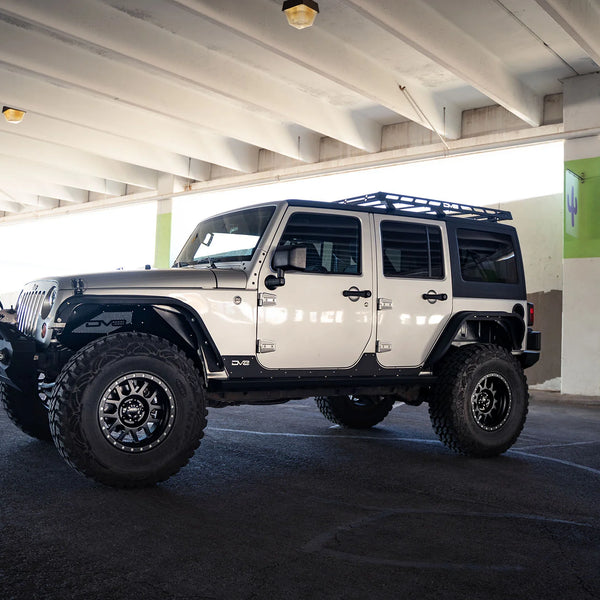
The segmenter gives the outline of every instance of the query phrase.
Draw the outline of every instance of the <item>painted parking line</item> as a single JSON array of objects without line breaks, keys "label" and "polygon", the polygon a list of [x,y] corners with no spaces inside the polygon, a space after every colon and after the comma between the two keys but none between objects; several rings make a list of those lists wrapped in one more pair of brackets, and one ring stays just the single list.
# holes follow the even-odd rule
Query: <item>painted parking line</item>
[{"label": "painted parking line", "polygon": [[592,473],[592,474],[600,476],[600,470],[585,466],[574,462],[546,456],[540,455],[519,450],[514,450],[510,449],[508,453],[553,462]]},{"label": "painted parking line", "polygon": [[528,450],[537,449],[556,448],[576,446],[582,446],[589,445],[600,444],[600,441],[587,441],[583,442],[559,443],[550,444],[528,445],[521,446],[516,450]]},{"label": "painted parking line", "polygon": [[[206,431],[210,431],[269,437],[314,438],[337,439],[367,440],[388,441],[398,441],[412,443],[418,443],[432,445],[442,445],[441,441],[418,438],[411,438],[395,436],[387,436],[343,435],[319,434],[292,433],[286,432],[264,432],[249,430],[228,428],[208,427]],[[548,461],[578,469],[600,476],[600,470],[585,466],[574,462],[523,451],[519,449],[509,449],[506,454],[511,454]],[[587,444],[594,444],[599,442],[584,442]],[[580,445],[585,443],[574,443]]]},{"label": "painted parking line", "polygon": [[337,439],[372,440],[387,440],[411,442],[415,442],[429,444],[442,444],[437,440],[430,440],[418,438],[409,438],[383,435],[379,436],[351,435],[312,434],[280,432],[262,432],[249,430],[211,427],[207,427],[206,431],[213,431],[273,437],[293,437],[314,438]]}]

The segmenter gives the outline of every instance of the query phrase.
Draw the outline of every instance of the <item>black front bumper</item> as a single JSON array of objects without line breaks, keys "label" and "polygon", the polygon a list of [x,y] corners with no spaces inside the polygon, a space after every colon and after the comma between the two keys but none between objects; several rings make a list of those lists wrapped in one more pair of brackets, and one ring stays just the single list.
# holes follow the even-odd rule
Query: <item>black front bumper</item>
[{"label": "black front bumper", "polygon": [[0,322],[0,382],[21,389],[25,389],[37,371],[36,364],[36,358],[37,344],[34,340],[23,335],[14,324]]}]

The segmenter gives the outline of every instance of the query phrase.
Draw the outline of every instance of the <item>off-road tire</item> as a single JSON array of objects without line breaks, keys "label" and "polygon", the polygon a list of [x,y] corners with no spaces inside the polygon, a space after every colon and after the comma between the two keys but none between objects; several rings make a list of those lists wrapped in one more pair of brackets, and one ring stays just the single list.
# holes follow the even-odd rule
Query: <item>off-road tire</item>
[{"label": "off-road tire", "polygon": [[365,429],[373,427],[385,419],[394,405],[395,398],[390,396],[375,396],[369,395],[347,396],[323,396],[314,398],[321,413],[331,422],[344,427],[358,429]]},{"label": "off-road tire", "polygon": [[429,412],[433,428],[440,439],[447,447],[461,454],[478,457],[489,457],[501,454],[513,445],[523,428],[528,410],[528,386],[521,365],[505,348],[492,345],[474,344],[451,350],[437,370],[438,381],[432,392],[429,405]]},{"label": "off-road tire", "polygon": [[[176,347],[162,338],[142,333],[119,333],[95,340],[77,352],[64,367],[57,379],[50,405],[50,431],[60,454],[75,469],[98,482],[115,487],[134,488],[149,486],[167,479],[188,463],[201,440],[206,423],[206,405],[200,373],[190,359]],[[122,440],[118,434],[129,431]],[[147,428],[148,434],[143,432],[142,425]],[[111,406],[116,412],[109,414]]]},{"label": "off-road tire", "polygon": [[38,394],[37,381],[34,380],[28,388],[22,391],[12,387],[5,383],[0,384],[0,402],[4,408],[10,419],[20,430],[31,437],[44,441],[52,441],[49,425],[48,412]]}]

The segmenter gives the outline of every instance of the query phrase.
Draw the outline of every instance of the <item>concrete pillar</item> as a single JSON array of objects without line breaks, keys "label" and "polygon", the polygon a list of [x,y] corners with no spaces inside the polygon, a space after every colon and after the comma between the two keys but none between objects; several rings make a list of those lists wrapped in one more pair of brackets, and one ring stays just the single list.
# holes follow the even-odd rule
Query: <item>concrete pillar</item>
[{"label": "concrete pillar", "polygon": [[[172,217],[172,197],[167,197],[157,201],[157,212],[155,242],[155,251],[154,268],[169,268],[171,265],[171,239]],[[158,194],[164,195],[184,190],[184,185],[181,179],[173,175],[160,174],[158,184]]]},{"label": "concrete pillar", "polygon": [[172,215],[172,198],[157,200],[156,236],[155,237],[155,253],[154,266],[157,268],[169,268],[171,264],[170,257],[171,237]]},{"label": "concrete pillar", "polygon": [[[561,365],[562,377],[562,393],[600,396],[600,135],[572,139],[565,141],[564,242],[563,279],[563,338]],[[564,122],[566,131],[577,131],[600,126],[600,74],[596,73],[564,80]]]}]

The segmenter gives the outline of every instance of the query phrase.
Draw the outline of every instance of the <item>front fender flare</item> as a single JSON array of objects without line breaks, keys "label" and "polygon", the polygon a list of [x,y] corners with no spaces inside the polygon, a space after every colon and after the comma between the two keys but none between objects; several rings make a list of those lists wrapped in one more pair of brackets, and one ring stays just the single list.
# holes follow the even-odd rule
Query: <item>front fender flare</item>
[{"label": "front fender flare", "polygon": [[[75,316],[78,309],[87,308],[97,306],[99,311],[103,311],[107,309],[133,311],[150,309],[185,342],[196,351],[202,353],[207,366],[210,371],[220,371],[224,369],[223,359],[202,318],[192,307],[177,299],[157,296],[113,296],[89,295],[85,294],[70,297],[61,304],[56,313],[56,321],[66,324],[61,335],[72,333],[73,328],[68,326],[70,322],[80,324]],[[182,330],[184,324],[191,330],[194,339],[190,341]],[[172,312],[167,311],[160,307],[168,307]],[[130,325],[134,329],[134,322]]]}]

